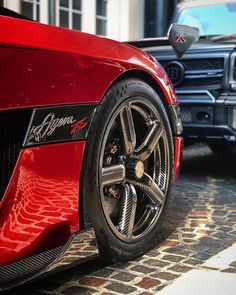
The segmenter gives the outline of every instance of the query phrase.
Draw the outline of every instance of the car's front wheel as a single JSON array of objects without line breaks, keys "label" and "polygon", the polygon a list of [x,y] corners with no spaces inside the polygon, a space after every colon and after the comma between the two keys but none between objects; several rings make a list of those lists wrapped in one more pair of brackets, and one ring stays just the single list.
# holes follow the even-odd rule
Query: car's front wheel
[{"label": "car's front wheel", "polygon": [[95,230],[100,253],[103,258],[110,261],[131,259],[140,255],[150,247],[154,241],[161,224],[167,201],[169,188],[172,179],[173,145],[170,124],[163,103],[155,91],[146,83],[137,79],[127,79],[116,83],[110,88],[103,99],[96,112],[90,131],[87,144],[83,169],[86,169],[83,180],[83,194],[90,219]]}]

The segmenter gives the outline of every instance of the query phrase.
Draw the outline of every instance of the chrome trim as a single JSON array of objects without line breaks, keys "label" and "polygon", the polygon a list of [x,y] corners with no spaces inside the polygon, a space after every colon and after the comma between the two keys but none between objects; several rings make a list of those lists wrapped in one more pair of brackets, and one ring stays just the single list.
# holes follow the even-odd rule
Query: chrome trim
[{"label": "chrome trim", "polygon": [[[183,77],[186,79],[199,79],[203,78],[201,79],[208,78],[219,78],[223,77],[223,73],[219,74],[209,75],[208,73],[202,74],[192,73],[194,74],[188,74]],[[189,71],[185,71],[185,75],[187,72]]]},{"label": "chrome trim", "polygon": [[[192,53],[186,53],[183,58],[178,59],[180,62],[187,59],[196,59],[207,58],[205,59],[214,58],[223,58],[226,60],[230,53],[226,53],[224,52],[218,53],[212,52],[212,50],[207,52],[207,50],[204,50],[204,52],[202,52],[196,55],[196,51],[195,53],[191,52]],[[174,54],[160,55],[159,57],[158,53],[162,54],[161,53],[160,49],[157,53],[156,51],[156,55],[152,55],[155,56],[153,57],[158,59],[158,61],[160,61],[167,60],[165,61],[172,60],[176,60],[176,56]]]},{"label": "chrome trim", "polygon": [[[211,93],[210,91],[206,90],[175,90],[176,94],[178,98],[178,101],[182,103],[212,103],[210,104],[215,103],[216,99],[215,98]],[[210,99],[204,99],[201,97],[198,98],[200,99],[194,98],[184,98],[180,96],[181,94],[184,95],[194,96],[203,94],[207,96]]]},{"label": "chrome trim", "polygon": [[235,81],[233,76],[234,68],[236,68],[236,52],[233,52],[230,57],[230,61],[229,76],[229,83],[230,85],[236,83],[236,79]]},{"label": "chrome trim", "polygon": [[[202,47],[204,46],[204,51],[208,51],[212,52],[212,50],[221,52],[224,51],[228,50],[229,51],[233,50],[235,47],[236,46],[231,44],[227,45],[225,43],[221,45],[218,44],[214,46],[215,45],[204,43],[196,43],[196,44],[191,47],[191,49],[185,54],[187,55],[189,51],[194,51],[196,53],[200,53],[203,51]],[[166,45],[168,46],[148,46],[138,47],[143,49],[142,50],[146,51],[149,53],[157,52],[157,51],[161,54],[173,51],[170,46]],[[174,55],[170,53],[169,55],[176,56]]]},{"label": "chrome trim", "polygon": [[203,74],[212,77],[210,76],[214,76],[214,74],[223,74],[223,68],[222,70],[220,69],[209,69],[205,70],[187,70],[184,72],[188,75],[195,75],[195,74],[199,75]]}]

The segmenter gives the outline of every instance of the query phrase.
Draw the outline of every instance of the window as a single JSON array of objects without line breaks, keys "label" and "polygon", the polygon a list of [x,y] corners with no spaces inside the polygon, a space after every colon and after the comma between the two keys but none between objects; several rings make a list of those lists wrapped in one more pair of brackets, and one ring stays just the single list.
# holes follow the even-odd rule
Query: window
[{"label": "window", "polygon": [[107,0],[96,0],[96,34],[99,35],[106,36],[107,34]]},{"label": "window", "polygon": [[236,3],[228,1],[231,3],[219,4],[215,4],[204,6],[200,6],[189,8],[182,10],[178,18],[178,23],[181,24],[193,26],[198,27],[200,31],[200,35],[210,35],[231,34],[235,34],[236,20]]},{"label": "window", "polygon": [[81,21],[82,17],[81,0],[59,0],[58,11],[58,19],[57,24],[62,27],[77,30],[81,30]]},{"label": "window", "polygon": [[30,19],[35,19],[33,20],[39,21],[40,17],[40,0],[22,0],[21,3],[21,14]]}]

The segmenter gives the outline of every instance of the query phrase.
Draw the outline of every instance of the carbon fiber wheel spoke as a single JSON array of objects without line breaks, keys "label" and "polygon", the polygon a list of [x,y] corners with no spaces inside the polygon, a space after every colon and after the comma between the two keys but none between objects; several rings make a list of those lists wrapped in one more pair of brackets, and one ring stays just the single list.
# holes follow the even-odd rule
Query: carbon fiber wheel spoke
[{"label": "carbon fiber wheel spoke", "polygon": [[165,196],[163,192],[158,186],[155,182],[148,174],[144,173],[144,174],[141,180],[133,180],[132,183],[140,189],[150,197],[155,206],[159,206],[160,205],[164,202]]},{"label": "carbon fiber wheel spoke", "polygon": [[127,184],[124,186],[124,190],[121,201],[121,211],[118,225],[119,229],[119,231],[123,234],[128,238],[131,238],[133,233],[135,218],[136,209],[137,205],[137,196],[136,191],[133,185],[129,184],[130,185]]},{"label": "carbon fiber wheel spoke", "polygon": [[154,207],[150,205],[148,205],[144,214],[143,215],[140,219],[135,226],[136,231],[138,231],[137,234],[143,233],[141,232],[144,230],[149,226],[155,216],[157,212],[157,207]]},{"label": "carbon fiber wheel spoke", "polygon": [[124,181],[125,177],[125,166],[121,164],[116,164],[118,165],[113,165],[108,167],[102,168],[102,186],[115,184],[121,183]]},{"label": "carbon fiber wheel spoke", "polygon": [[120,115],[119,113],[121,128],[122,132],[124,153],[125,155],[129,155],[134,151],[136,144],[136,137],[134,125],[131,108],[129,106],[125,106],[120,112]]},{"label": "carbon fiber wheel spoke", "polygon": [[135,151],[134,156],[135,157],[143,161],[144,161],[151,155],[159,140],[163,133],[163,128],[158,124],[154,122],[151,126],[147,135],[143,142],[137,150]]}]

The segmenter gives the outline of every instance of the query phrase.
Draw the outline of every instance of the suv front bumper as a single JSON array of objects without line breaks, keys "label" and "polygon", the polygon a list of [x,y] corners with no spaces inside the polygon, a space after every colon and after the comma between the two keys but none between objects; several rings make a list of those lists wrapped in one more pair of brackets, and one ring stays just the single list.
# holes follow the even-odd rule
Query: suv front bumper
[{"label": "suv front bumper", "polygon": [[187,91],[177,91],[181,112],[181,117],[183,124],[183,133],[186,143],[199,141],[208,142],[213,140],[216,141],[229,141],[236,142],[236,96],[226,95],[220,95],[216,100],[214,97],[209,91],[201,91],[188,93]]}]

